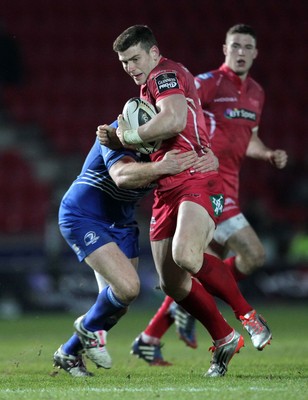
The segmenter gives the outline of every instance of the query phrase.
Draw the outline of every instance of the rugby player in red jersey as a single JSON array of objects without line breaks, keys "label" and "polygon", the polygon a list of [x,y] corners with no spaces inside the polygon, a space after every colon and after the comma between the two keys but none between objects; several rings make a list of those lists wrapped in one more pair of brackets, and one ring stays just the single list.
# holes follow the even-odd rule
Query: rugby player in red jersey
[{"label": "rugby player in red jersey", "polygon": [[[232,357],[244,344],[243,337],[232,328],[222,316],[217,307],[213,295],[221,298],[230,305],[238,318],[254,314],[254,324],[259,328],[254,330],[255,341],[260,350],[271,340],[271,332],[265,323],[242,296],[232,275],[220,259],[205,252],[213,237],[218,218],[222,212],[224,199],[222,182],[217,170],[200,173],[190,169],[172,177],[167,176],[158,180],[155,191],[150,230],[150,237],[153,256],[162,289],[189,313],[200,321],[210,334],[213,340],[213,355],[210,367],[205,376],[214,377],[223,376]],[[136,129],[130,129],[120,114],[118,120],[119,126],[117,133],[124,147],[154,140],[163,140],[162,147],[151,156],[153,161],[160,160],[167,150],[178,149],[185,151],[194,149],[198,155],[206,153],[210,145],[203,115],[193,77],[184,66],[164,57],[160,53],[157,42],[151,30],[145,25],[135,25],[122,32],[115,41],[113,46],[125,71],[129,74],[140,88],[140,96],[150,102],[156,107],[158,114],[145,124]],[[143,349],[148,343],[138,336],[133,347],[134,353],[147,361]]]},{"label": "rugby player in red jersey", "polygon": [[261,86],[248,74],[257,55],[256,34],[252,27],[242,24],[238,24],[229,29],[226,36],[226,43],[222,46],[226,61],[219,69],[203,74],[198,75],[195,80],[204,113],[213,151],[219,160],[219,171],[223,179],[225,199],[224,209],[217,228],[214,234],[214,241],[211,247],[213,253],[223,259],[231,249],[236,255],[224,261],[229,267],[237,280],[241,280],[256,269],[264,264],[265,258],[264,248],[256,233],[244,216],[240,209],[239,202],[239,175],[242,163],[246,156],[256,159],[267,161],[279,169],[284,168],[287,163],[287,153],[280,149],[271,149],[265,145],[258,135],[258,129],[264,102],[264,92]]},{"label": "rugby player in red jersey", "polygon": [[[252,27],[240,23],[230,28],[226,35],[226,41],[223,47],[225,62],[220,68],[197,76],[195,81],[205,118],[212,149],[219,160],[219,172],[223,179],[225,202],[223,211],[214,234],[214,239],[207,251],[223,259],[225,264],[231,271],[237,281],[243,279],[257,268],[263,266],[265,259],[265,254],[263,246],[255,231],[242,213],[239,204],[239,173],[245,156],[269,162],[279,169],[284,168],[287,163],[287,154],[284,150],[268,148],[258,136],[258,129],[264,102],[264,92],[262,87],[248,74],[258,53],[256,45],[256,33]],[[162,305],[142,334],[144,338],[148,337],[160,344],[161,337],[175,320],[178,335],[187,345],[193,348],[197,348],[194,319],[181,308],[174,303],[170,297],[166,297]],[[235,255],[226,259],[228,251],[232,251]],[[249,326],[250,320],[245,317],[244,322]]]}]

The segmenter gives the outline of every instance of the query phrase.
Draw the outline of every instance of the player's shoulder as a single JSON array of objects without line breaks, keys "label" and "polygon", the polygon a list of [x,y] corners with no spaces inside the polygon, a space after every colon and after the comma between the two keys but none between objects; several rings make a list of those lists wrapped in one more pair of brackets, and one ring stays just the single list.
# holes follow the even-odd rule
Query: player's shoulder
[{"label": "player's shoulder", "polygon": [[188,68],[181,63],[168,58],[162,57],[162,58],[158,65],[151,71],[151,75],[154,76],[162,75],[170,72],[173,73],[177,74],[179,76],[188,74],[192,75]]},{"label": "player's shoulder", "polygon": [[200,73],[194,77],[196,78],[194,79],[198,79],[200,81],[205,81],[215,79],[222,74],[221,73],[218,69],[214,69],[216,70],[211,70],[206,72]]},{"label": "player's shoulder", "polygon": [[150,72],[148,80],[148,84],[152,81],[157,83],[159,81],[168,81],[171,77],[175,77],[177,74],[177,69],[175,63],[168,59],[164,58],[162,58],[158,65]]},{"label": "player's shoulder", "polygon": [[250,87],[257,92],[258,92],[263,95],[264,94],[264,90],[262,86],[253,78],[249,75],[248,74],[247,81],[249,82],[247,82]]},{"label": "player's shoulder", "polygon": [[200,93],[202,92],[201,91],[209,93],[209,91],[213,90],[216,86],[216,82],[220,80],[221,80],[221,78],[219,70],[213,70],[205,72],[199,74],[194,77],[195,86],[199,92]]},{"label": "player's shoulder", "polygon": [[160,95],[162,95],[163,92],[172,90],[175,91],[180,91],[182,92],[187,82],[191,82],[192,87],[193,85],[193,76],[186,67],[181,64],[169,59],[163,58],[159,63],[150,73],[147,82],[147,86],[152,90]]}]

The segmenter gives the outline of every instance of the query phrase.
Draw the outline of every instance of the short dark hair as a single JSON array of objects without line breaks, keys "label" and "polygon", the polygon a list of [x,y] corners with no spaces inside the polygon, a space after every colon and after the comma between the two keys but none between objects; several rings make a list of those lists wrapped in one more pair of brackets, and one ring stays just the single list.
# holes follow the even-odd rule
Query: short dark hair
[{"label": "short dark hair", "polygon": [[238,33],[241,34],[247,34],[251,36],[257,41],[257,36],[256,32],[251,26],[244,24],[237,24],[233,26],[227,31],[226,38],[230,35]]},{"label": "short dark hair", "polygon": [[132,46],[138,45],[140,43],[142,48],[148,52],[155,44],[157,47],[157,41],[152,31],[148,26],[144,25],[135,25],[128,28],[119,35],[113,44],[113,50],[116,52],[123,52]]}]

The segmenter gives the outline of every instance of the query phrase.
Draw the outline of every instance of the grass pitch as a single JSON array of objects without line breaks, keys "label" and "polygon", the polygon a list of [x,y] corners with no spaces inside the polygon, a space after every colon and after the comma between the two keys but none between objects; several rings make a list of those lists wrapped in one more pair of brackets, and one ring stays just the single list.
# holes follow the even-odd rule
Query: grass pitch
[{"label": "grass pitch", "polygon": [[71,400],[82,399],[93,400],[99,399],[118,400],[189,399],[242,400],[255,399],[304,400],[308,399],[308,319],[307,304],[302,306],[290,305],[271,306],[264,304],[257,308],[266,318],[273,332],[273,343],[260,352],[254,349],[246,332],[227,309],[223,309],[223,314],[233,326],[244,334],[246,346],[231,361],[227,375],[222,378],[214,379],[204,378],[203,373],[208,369],[211,355],[207,350],[211,344],[210,338],[199,323],[197,327],[199,348],[195,350],[190,349],[177,339],[173,326],[163,338],[165,345],[163,349],[164,357],[175,365],[168,367],[149,367],[145,362],[134,357],[129,354],[131,343],[135,337],[146,325],[153,314],[154,309],[142,309],[138,306],[133,306],[130,311],[111,332],[108,338],[108,348],[113,360],[113,368],[109,370],[97,369],[88,361],[87,368],[96,374],[91,378],[73,378],[63,371],[52,367],[52,354],[72,334],[72,325],[75,315],[33,315],[10,321],[0,320],[1,349],[0,356],[0,399],[46,400],[59,399]]}]

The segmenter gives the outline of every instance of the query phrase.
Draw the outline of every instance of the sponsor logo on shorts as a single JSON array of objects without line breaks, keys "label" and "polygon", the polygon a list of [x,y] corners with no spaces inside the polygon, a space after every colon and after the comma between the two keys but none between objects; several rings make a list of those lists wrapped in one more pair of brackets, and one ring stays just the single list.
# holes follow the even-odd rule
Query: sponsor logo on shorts
[{"label": "sponsor logo on shorts", "polygon": [[156,84],[158,88],[159,93],[161,93],[167,90],[172,89],[179,88],[179,84],[175,73],[166,73],[160,75],[155,78]]},{"label": "sponsor logo on shorts", "polygon": [[229,197],[226,197],[224,202],[224,206],[229,205],[234,205],[235,203],[235,201]]},{"label": "sponsor logo on shorts", "polygon": [[224,213],[230,210],[237,208],[237,205],[234,200],[228,197],[226,198],[225,198],[223,211]]},{"label": "sponsor logo on shorts", "polygon": [[156,224],[156,220],[155,217],[152,216],[150,222],[150,227],[149,231],[151,232],[154,231],[154,227],[155,226],[152,226]]},{"label": "sponsor logo on shorts", "polygon": [[77,255],[80,253],[80,248],[75,244],[74,243],[72,247],[73,249]]},{"label": "sponsor logo on shorts", "polygon": [[252,121],[256,121],[256,113],[248,110],[246,109],[236,109],[238,108],[231,109],[229,108],[225,110],[224,115],[227,119],[242,119]]},{"label": "sponsor logo on shorts", "polygon": [[95,244],[100,237],[96,235],[97,234],[93,231],[90,231],[85,234],[84,239],[85,245],[88,246],[92,244]]},{"label": "sponsor logo on shorts", "polygon": [[214,212],[214,215],[217,217],[221,215],[223,210],[224,204],[224,195],[222,194],[218,195],[216,195],[210,196],[210,198]]}]

